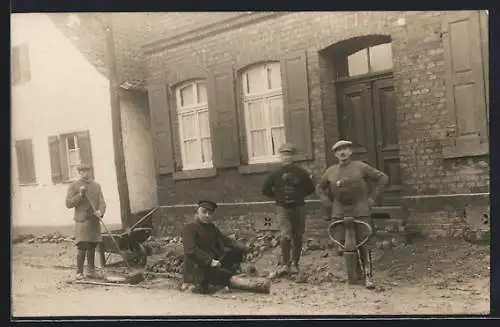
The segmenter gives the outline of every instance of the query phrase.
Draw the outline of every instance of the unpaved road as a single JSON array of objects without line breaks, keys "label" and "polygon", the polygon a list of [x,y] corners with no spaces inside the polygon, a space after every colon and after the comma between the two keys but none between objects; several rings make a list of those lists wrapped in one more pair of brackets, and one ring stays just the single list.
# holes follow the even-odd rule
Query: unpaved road
[{"label": "unpaved road", "polygon": [[[112,286],[108,287],[88,285],[69,285],[64,282],[73,276],[73,270],[54,268],[55,265],[72,266],[73,249],[70,243],[58,244],[17,244],[13,246],[12,285],[12,313],[13,317],[32,316],[125,316],[146,315],[150,316],[189,315],[239,315],[368,314],[489,314],[489,253],[485,247],[475,246],[464,242],[443,250],[446,254],[433,252],[427,249],[443,249],[442,244],[430,244],[404,248],[398,253],[387,254],[379,258],[376,262],[378,287],[373,292],[360,286],[347,286],[342,277],[336,278],[334,282],[323,283],[319,285],[299,284],[286,280],[273,284],[272,294],[266,295],[237,292],[216,294],[211,296],[184,293],[171,288],[168,281],[156,280],[148,282],[149,288]],[[328,262],[334,274],[343,274],[341,258],[330,256],[323,261]],[[313,254],[304,256],[303,261],[312,267],[322,262]],[[412,250],[413,255],[404,252]]]}]

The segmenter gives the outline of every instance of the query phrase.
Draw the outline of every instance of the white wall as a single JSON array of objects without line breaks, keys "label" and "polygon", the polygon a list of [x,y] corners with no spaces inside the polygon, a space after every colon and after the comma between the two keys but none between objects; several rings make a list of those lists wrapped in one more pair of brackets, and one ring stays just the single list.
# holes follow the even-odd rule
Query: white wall
[{"label": "white wall", "polygon": [[145,94],[141,99],[136,92],[123,92],[121,107],[122,113],[122,124],[123,138],[125,162],[128,184],[131,212],[134,213],[149,209],[157,205],[157,188],[154,161],[152,139],[150,127],[150,120],[147,108],[147,97]]},{"label": "white wall", "polygon": [[72,211],[65,207],[64,201],[68,185],[64,184],[52,185],[51,176],[48,136],[72,131],[89,130],[90,134],[95,177],[102,186],[108,209],[105,220],[111,223],[120,223],[120,214],[112,139],[110,102],[108,80],[98,72],[54,25],[46,15],[37,14],[15,14],[11,16],[11,39],[12,45],[28,42],[31,67],[31,82],[12,87],[12,135],[13,143],[16,139],[33,138],[35,166],[38,186],[19,186],[17,180],[17,165],[16,158],[12,156],[13,200],[13,225],[65,225],[72,224]]}]

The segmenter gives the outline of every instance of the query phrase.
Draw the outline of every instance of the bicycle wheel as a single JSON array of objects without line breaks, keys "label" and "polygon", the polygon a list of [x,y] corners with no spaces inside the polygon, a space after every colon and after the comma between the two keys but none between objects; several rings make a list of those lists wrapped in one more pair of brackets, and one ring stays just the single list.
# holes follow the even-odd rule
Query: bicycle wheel
[{"label": "bicycle wheel", "polygon": [[348,282],[350,284],[355,284],[359,280],[360,274],[360,269],[358,260],[356,252],[344,252],[344,255],[343,253],[346,268],[347,272]]}]

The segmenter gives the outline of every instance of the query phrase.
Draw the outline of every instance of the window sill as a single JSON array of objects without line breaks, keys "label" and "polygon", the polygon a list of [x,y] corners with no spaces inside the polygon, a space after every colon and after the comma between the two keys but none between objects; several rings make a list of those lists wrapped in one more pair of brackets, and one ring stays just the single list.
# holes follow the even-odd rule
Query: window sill
[{"label": "window sill", "polygon": [[182,171],[174,172],[173,176],[173,180],[184,180],[195,179],[208,178],[217,176],[217,169],[215,168],[206,168],[202,169],[199,169]]},{"label": "window sill", "polygon": [[471,157],[483,156],[489,154],[489,143],[481,143],[477,142],[476,144],[472,144],[464,143],[453,146],[443,147],[443,158],[446,159],[464,158]]},{"label": "window sill", "polygon": [[265,173],[269,172],[279,167],[281,163],[277,162],[272,162],[268,163],[264,163],[252,164],[240,166],[238,168],[239,173],[243,175]]}]

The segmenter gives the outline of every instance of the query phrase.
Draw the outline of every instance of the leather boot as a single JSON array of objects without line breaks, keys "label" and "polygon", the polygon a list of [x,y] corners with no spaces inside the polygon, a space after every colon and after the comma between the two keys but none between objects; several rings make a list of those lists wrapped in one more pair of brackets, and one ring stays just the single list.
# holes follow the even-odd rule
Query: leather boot
[{"label": "leather boot", "polygon": [[372,263],[371,255],[371,251],[368,249],[366,249],[362,252],[364,252],[364,261],[363,259],[365,274],[365,287],[368,289],[374,289],[375,287],[373,280]]},{"label": "leather boot", "polygon": [[92,249],[87,249],[86,255],[87,253],[88,272],[87,276],[91,278],[99,278],[99,276],[96,271],[95,262],[95,248],[90,248]]},{"label": "leather boot", "polygon": [[292,254],[292,258],[293,264],[291,273],[299,273],[299,264],[302,248],[303,243],[301,238],[298,237],[293,240]]},{"label": "leather boot", "polygon": [[291,240],[287,239],[282,239],[281,242],[281,248],[282,260],[281,265],[278,271],[278,275],[282,275],[289,272],[290,266],[290,254]]},{"label": "leather boot", "polygon": [[83,273],[85,260],[86,252],[86,250],[79,249],[77,252],[76,264],[77,266],[76,279],[81,279],[84,277]]}]

